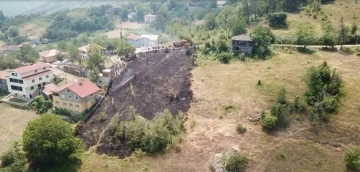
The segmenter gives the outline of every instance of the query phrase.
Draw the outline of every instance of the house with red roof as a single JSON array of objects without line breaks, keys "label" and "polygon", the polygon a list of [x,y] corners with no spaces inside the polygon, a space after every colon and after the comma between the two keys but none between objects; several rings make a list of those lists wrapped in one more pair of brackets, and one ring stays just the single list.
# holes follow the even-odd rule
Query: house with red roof
[{"label": "house with red roof", "polygon": [[43,63],[34,63],[36,64],[29,65],[14,69],[7,70],[7,83],[8,91],[13,94],[19,97],[21,97],[27,99],[32,99],[38,95],[39,95],[40,90],[47,84],[52,83],[54,80],[54,73],[47,64]]},{"label": "house with red roof", "polygon": [[92,83],[89,79],[85,79],[83,78],[76,82],[70,83],[66,85],[56,88],[52,88],[54,89],[49,91],[52,92],[53,104],[54,108],[65,109],[74,113],[81,113],[86,111],[90,109],[96,102],[95,97],[96,99],[97,94],[100,90],[100,89],[96,84]]}]

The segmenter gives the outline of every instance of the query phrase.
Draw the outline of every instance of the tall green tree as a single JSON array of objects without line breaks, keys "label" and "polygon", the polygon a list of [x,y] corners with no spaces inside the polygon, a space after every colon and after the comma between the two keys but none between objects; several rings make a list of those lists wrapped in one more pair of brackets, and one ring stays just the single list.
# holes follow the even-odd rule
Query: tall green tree
[{"label": "tall green tree", "polygon": [[298,45],[304,45],[304,49],[305,48],[309,45],[313,44],[315,41],[315,33],[312,27],[301,25],[298,29],[296,33],[297,39],[296,41]]},{"label": "tall green tree", "polygon": [[67,50],[69,57],[71,61],[77,61],[80,65],[82,62],[82,60],[80,56],[80,52],[76,46],[74,45],[70,45],[72,44],[68,45],[68,49]]},{"label": "tall green tree", "polygon": [[3,27],[6,21],[6,18],[1,9],[0,12],[0,29]]},{"label": "tall green tree", "polygon": [[205,17],[205,21],[204,25],[207,30],[212,30],[216,28],[217,26],[216,19],[215,21],[216,17],[216,14],[214,13],[208,13]]},{"label": "tall green tree", "polygon": [[154,20],[155,28],[158,30],[162,30],[160,31],[164,32],[167,25],[170,21],[171,17],[169,13],[169,11],[163,9],[161,10],[160,10],[155,21]]},{"label": "tall green tree", "polygon": [[100,51],[92,51],[89,53],[89,57],[87,61],[87,68],[91,70],[97,69],[97,70],[101,71],[101,66],[104,62],[105,59],[102,56],[99,52]]},{"label": "tall green tree", "polygon": [[329,46],[334,47],[336,44],[336,31],[332,25],[331,20],[330,22],[327,18],[324,22],[323,20],[322,28],[323,30],[323,34],[321,38],[323,43],[326,47]]},{"label": "tall green tree", "polygon": [[271,30],[267,27],[263,26],[256,26],[258,27],[254,28],[250,34],[251,37],[255,43],[255,53],[258,57],[263,58],[270,54],[271,52],[269,48],[270,44],[273,42],[275,37]]},{"label": "tall green tree", "polygon": [[134,53],[136,49],[130,44],[129,43],[129,42],[125,40],[121,40],[119,44],[118,43],[117,52],[119,56],[123,56],[125,55]]},{"label": "tall green tree", "polygon": [[60,163],[68,159],[72,155],[78,152],[80,149],[81,141],[74,136],[74,132],[70,124],[64,121],[60,117],[50,114],[46,114],[39,117],[39,118],[29,122],[23,134],[23,148],[26,153],[26,156],[29,162],[33,164],[40,165],[45,165],[49,163]]}]

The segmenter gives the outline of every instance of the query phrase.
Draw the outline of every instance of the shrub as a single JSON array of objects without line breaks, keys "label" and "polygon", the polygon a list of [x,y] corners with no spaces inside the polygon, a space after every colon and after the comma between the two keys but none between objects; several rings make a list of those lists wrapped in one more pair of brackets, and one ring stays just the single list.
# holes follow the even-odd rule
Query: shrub
[{"label": "shrub", "polygon": [[276,128],[277,124],[277,118],[276,116],[269,115],[265,116],[261,121],[263,129],[264,128],[268,130],[272,130]]},{"label": "shrub", "polygon": [[278,12],[274,13],[269,13],[268,16],[269,22],[271,26],[287,25],[286,24],[286,22],[287,14],[283,12]]},{"label": "shrub", "polygon": [[248,162],[247,158],[239,154],[233,154],[226,158],[225,163],[225,169],[228,171],[234,171],[238,172],[245,171]]},{"label": "shrub", "polygon": [[345,160],[348,168],[355,170],[360,170],[360,147],[353,147],[349,149],[345,152]]},{"label": "shrub", "polygon": [[261,80],[258,80],[257,85],[259,86],[263,85],[262,84]]},{"label": "shrub", "polygon": [[219,54],[218,53],[217,58],[220,62],[224,64],[228,64],[230,61],[232,57],[233,56],[229,53],[224,52]]},{"label": "shrub", "polygon": [[288,125],[289,121],[289,113],[290,115],[289,108],[285,105],[283,105],[278,103],[278,104],[275,105],[271,107],[271,115],[276,117],[277,119],[277,126],[286,127]]},{"label": "shrub", "polygon": [[236,130],[238,133],[239,134],[243,134],[248,130],[240,124],[238,124]]},{"label": "shrub", "polygon": [[278,91],[277,102],[281,104],[286,104],[287,103],[286,98],[286,92],[285,88],[281,88],[279,92]]},{"label": "shrub", "polygon": [[8,151],[1,155],[0,159],[1,161],[1,165],[0,167],[6,167],[10,166],[14,163],[16,159],[16,155],[14,151]]},{"label": "shrub", "polygon": [[327,96],[321,103],[322,104],[320,104],[326,113],[332,113],[336,111],[338,107],[338,101],[336,97],[331,96]]},{"label": "shrub", "polygon": [[140,149],[145,152],[155,154],[153,153],[163,152],[170,146],[173,144],[173,139],[183,131],[184,116],[180,113],[175,119],[172,115],[167,109],[163,115],[159,115],[155,117],[152,121],[147,121],[142,118],[138,117],[135,112],[132,112],[128,121],[120,122],[117,126],[115,130],[114,137],[115,141],[127,141],[127,143],[133,150]]}]

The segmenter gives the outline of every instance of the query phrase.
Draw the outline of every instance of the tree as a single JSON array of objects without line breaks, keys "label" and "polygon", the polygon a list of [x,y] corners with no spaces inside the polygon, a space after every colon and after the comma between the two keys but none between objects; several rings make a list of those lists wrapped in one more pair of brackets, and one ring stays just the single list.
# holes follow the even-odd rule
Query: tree
[{"label": "tree", "polygon": [[348,167],[351,169],[356,170],[360,170],[360,147],[353,147],[351,148],[347,150],[346,150],[345,154],[345,158],[344,158]]},{"label": "tree", "polygon": [[100,51],[92,51],[89,53],[89,57],[87,63],[87,68],[91,70],[95,70],[96,69],[100,71],[101,70],[101,66],[104,62],[104,59],[99,52]]},{"label": "tree", "polygon": [[247,25],[245,20],[243,19],[245,18],[239,17],[235,17],[237,18],[233,20],[233,23],[230,28],[231,31],[233,36],[237,35],[244,34],[247,32]]},{"label": "tree", "polygon": [[5,33],[6,36],[9,37],[14,37],[19,35],[19,31],[17,27],[15,26],[10,26],[6,32]]},{"label": "tree", "polygon": [[336,32],[328,18],[326,16],[326,18],[322,25],[323,33],[322,38],[321,38],[323,43],[326,47],[329,46],[334,47],[336,43],[336,35],[335,31]]},{"label": "tree", "polygon": [[216,22],[215,17],[216,19],[216,14],[214,13],[208,13],[205,17],[205,21],[204,25],[207,30],[211,30],[215,29],[217,25]]},{"label": "tree", "polygon": [[51,109],[53,106],[51,101],[50,100],[46,100],[44,96],[40,96],[36,97],[34,101],[31,105],[32,108],[39,114],[47,113],[49,109]]},{"label": "tree", "polygon": [[16,68],[20,66],[20,64],[16,58],[17,57],[15,57],[11,55],[6,55],[0,54],[0,70],[11,69],[12,69]]},{"label": "tree", "polygon": [[0,167],[0,171],[19,172],[23,172],[27,171],[26,166],[27,163],[26,158],[21,146],[18,142],[15,142],[13,148],[9,151],[1,155],[0,160],[1,164]]},{"label": "tree", "polygon": [[125,55],[134,53],[136,49],[127,41],[125,40],[121,40],[119,44],[118,43],[117,52],[119,56],[123,56]]},{"label": "tree", "polygon": [[268,130],[272,130],[276,128],[277,126],[277,117],[275,116],[270,115],[266,115],[261,121],[262,127]]},{"label": "tree", "polygon": [[251,37],[255,43],[255,54],[258,56],[263,58],[269,54],[270,54],[270,50],[269,48],[270,44],[274,41],[274,35],[271,30],[267,27],[263,26],[256,26],[258,27],[254,28],[250,34]]},{"label": "tree", "polygon": [[144,14],[144,9],[142,7],[138,7],[136,11],[135,18],[136,21],[139,22],[144,22],[145,19],[144,18],[145,12]]},{"label": "tree", "polygon": [[68,43],[65,41],[59,41],[61,42],[57,43],[57,48],[62,51],[66,51],[68,48]]},{"label": "tree", "polygon": [[19,51],[12,52],[10,55],[17,58],[19,60],[25,62],[34,63],[38,60],[39,56],[38,52],[29,45],[24,45],[26,46],[22,46]]},{"label": "tree", "polygon": [[72,61],[78,61],[79,64],[81,64],[82,60],[80,56],[80,52],[77,47],[76,47],[73,45],[68,45],[68,53],[69,57],[71,60]]},{"label": "tree", "polygon": [[91,68],[90,75],[90,79],[93,83],[97,83],[98,79],[99,81],[99,76],[100,72],[98,68],[93,68],[92,70]]},{"label": "tree", "polygon": [[340,32],[339,34],[341,47],[340,48],[341,51],[343,47],[343,45],[346,41],[346,35],[344,23],[343,17],[341,15],[340,24]]},{"label": "tree", "polygon": [[272,26],[277,26],[286,25],[286,22],[287,14],[283,12],[277,12],[275,13],[269,13],[268,15],[268,19],[271,27]]},{"label": "tree", "polygon": [[285,88],[281,88],[279,92],[278,93],[277,102],[281,104],[286,104],[287,103],[286,98],[286,92]]},{"label": "tree", "polygon": [[45,165],[49,163],[60,163],[66,160],[68,160],[71,155],[73,155],[79,151],[81,142],[74,136],[74,132],[70,124],[64,121],[60,117],[50,114],[44,114],[39,118],[29,122],[23,134],[23,148],[26,154],[28,161],[36,165]]},{"label": "tree", "polygon": [[171,18],[169,12],[169,11],[162,9],[164,10],[160,10],[157,16],[155,21],[154,22],[155,28],[158,30],[160,30],[164,32],[167,24],[169,23]]},{"label": "tree", "polygon": [[296,41],[298,45],[304,45],[304,47],[305,49],[307,45],[310,45],[314,43],[315,41],[315,33],[312,27],[307,26],[303,25],[301,25],[298,29],[296,33],[297,37],[297,39]]},{"label": "tree", "polygon": [[1,9],[0,12],[0,29],[3,27],[6,21],[6,18]]}]

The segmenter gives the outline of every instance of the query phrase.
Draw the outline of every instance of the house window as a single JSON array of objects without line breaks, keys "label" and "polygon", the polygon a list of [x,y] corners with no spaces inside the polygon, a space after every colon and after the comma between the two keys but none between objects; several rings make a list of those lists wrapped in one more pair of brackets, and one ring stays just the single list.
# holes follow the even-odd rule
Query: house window
[{"label": "house window", "polygon": [[67,91],[68,92],[70,92],[69,88]]},{"label": "house window", "polygon": [[61,98],[65,98],[65,95],[63,94],[61,94]]},{"label": "house window", "polygon": [[79,107],[79,105],[75,105],[75,107]]},{"label": "house window", "polygon": [[35,87],[31,86],[31,90],[34,90],[34,88]]},{"label": "house window", "polygon": [[72,99],[72,96],[70,95],[69,94],[68,99]]},{"label": "house window", "polygon": [[42,80],[42,77],[39,77],[39,80]]},{"label": "house window", "polygon": [[42,68],[45,70],[46,70],[46,67]]},{"label": "house window", "polygon": [[73,104],[69,104],[70,107],[73,107]]},{"label": "house window", "polygon": [[79,97],[75,97],[76,101],[78,98]]},{"label": "house window", "polygon": [[17,74],[16,73],[12,73],[12,76],[17,76]]},{"label": "house window", "polygon": [[59,104],[59,101],[55,101],[56,104]]},{"label": "house window", "polygon": [[22,87],[11,85],[11,89],[14,90],[18,91],[22,91]]},{"label": "house window", "polygon": [[49,78],[49,75],[46,75],[46,78]]},{"label": "house window", "polygon": [[35,74],[37,71],[38,70],[35,70]]},{"label": "house window", "polygon": [[66,106],[67,105],[64,101],[63,104],[64,105]]},{"label": "house window", "polygon": [[35,79],[33,79],[32,82],[33,84],[35,81]]}]

